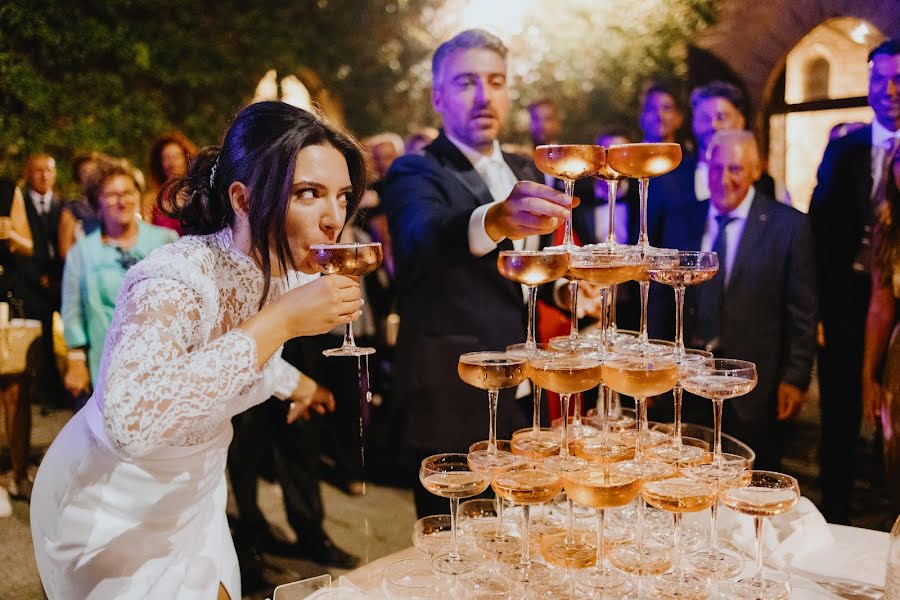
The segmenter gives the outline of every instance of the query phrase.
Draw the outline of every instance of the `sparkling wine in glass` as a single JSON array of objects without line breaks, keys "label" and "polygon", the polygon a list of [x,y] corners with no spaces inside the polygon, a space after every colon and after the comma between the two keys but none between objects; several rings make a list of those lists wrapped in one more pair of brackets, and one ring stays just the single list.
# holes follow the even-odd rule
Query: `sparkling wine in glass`
[{"label": "sparkling wine in glass", "polygon": [[450,553],[435,556],[432,560],[432,568],[439,573],[449,575],[461,575],[474,570],[479,565],[476,561],[460,553],[457,532],[457,516],[459,499],[477,495],[486,490],[490,482],[489,477],[471,470],[465,454],[455,454],[449,453],[430,456],[422,461],[419,472],[420,483],[430,492],[436,495],[450,499],[451,536],[450,537]]},{"label": "sparkling wine in glass", "polygon": [[506,278],[528,287],[529,292],[527,338],[524,347],[525,352],[533,352],[537,350],[535,339],[535,310],[538,286],[557,280],[566,274],[568,267],[568,255],[565,251],[559,250],[546,249],[539,251],[500,251],[498,258],[498,271]]},{"label": "sparkling wine in glass", "polygon": [[530,538],[530,506],[550,501],[562,490],[563,484],[560,474],[544,469],[539,462],[527,462],[506,467],[498,471],[491,482],[494,492],[508,502],[522,505],[523,520],[521,531],[522,543],[519,563],[507,566],[507,576],[512,580],[531,582],[546,579],[552,575],[546,566],[531,561]]},{"label": "sparkling wine in glass", "polygon": [[714,359],[694,365],[689,365],[685,367],[680,379],[682,387],[689,392],[713,401],[714,411],[714,453],[717,458],[721,453],[721,443],[722,413],[724,400],[745,395],[756,387],[757,373],[755,364],[751,362],[731,359]]},{"label": "sparkling wine in glass", "polygon": [[617,172],[625,176],[638,179],[639,185],[640,209],[640,232],[638,240],[638,245],[646,247],[650,245],[647,230],[647,203],[649,179],[671,172],[679,165],[682,159],[682,150],[680,144],[674,143],[633,143],[631,144],[611,145],[607,150],[607,163]]},{"label": "sparkling wine in glass", "polygon": [[[482,528],[475,532],[476,545],[491,556],[502,558],[514,555],[519,549],[518,541],[509,536],[505,526],[503,498],[496,496],[494,506],[497,521],[487,528]],[[525,458],[517,457],[511,453],[511,442],[507,440],[496,440],[496,448],[506,456],[511,457],[511,460],[502,462],[485,460],[490,441],[479,441],[469,446],[469,464],[472,470],[485,475],[490,479],[503,467],[516,462],[524,462]],[[468,502],[484,502],[481,500],[473,500]]]},{"label": "sparkling wine in glass", "polygon": [[[557,454],[560,448],[560,441],[558,433],[551,428],[542,428],[540,408],[542,389],[532,381],[533,393],[533,421],[531,429],[523,429],[513,432],[511,448],[512,453],[532,458],[543,458]],[[557,349],[548,344],[536,344],[533,349],[529,349],[526,344],[514,344],[507,347],[507,353],[518,358],[529,359],[538,356],[551,356],[558,353]]]},{"label": "sparkling wine in glass", "polygon": [[608,568],[605,564],[605,509],[629,505],[637,496],[641,486],[641,480],[636,470],[613,465],[594,466],[584,471],[566,473],[563,477],[566,494],[576,503],[582,506],[596,509],[598,523],[597,528],[595,568],[581,573],[576,583],[580,591],[586,594],[599,594],[603,597],[622,597],[633,590],[635,586],[633,579],[622,573]]},{"label": "sparkling wine in glass", "polygon": [[749,485],[745,487],[736,487],[726,490],[722,495],[722,502],[734,511],[754,518],[756,538],[756,550],[755,555],[756,573],[753,577],[740,580],[730,585],[728,590],[731,598],[768,600],[786,598],[791,594],[787,576],[767,577],[763,569],[762,548],[762,531],[763,519],[790,511],[799,502],[800,492],[797,480],[785,474],[767,471],[751,471]]},{"label": "sparkling wine in glass", "polygon": [[[541,145],[534,149],[534,160],[537,167],[544,174],[563,180],[565,185],[565,193],[569,200],[571,207],[575,180],[593,175],[606,164],[606,151],[604,147],[595,145]],[[566,220],[564,238],[562,247],[567,250],[575,248],[572,232],[571,221],[571,208],[569,208],[569,214]]]},{"label": "sparkling wine in glass", "polygon": [[469,460],[485,469],[496,468],[510,463],[516,460],[509,452],[503,452],[497,448],[496,433],[496,413],[500,389],[518,386],[526,377],[525,367],[526,359],[511,356],[504,352],[473,352],[460,355],[458,363],[458,373],[461,379],[468,384],[488,392],[489,408],[489,436],[486,450],[469,453]]},{"label": "sparkling wine in glass", "polygon": [[[310,252],[315,266],[318,271],[326,275],[336,274],[356,277],[360,277],[376,270],[381,264],[383,260],[383,252],[381,243],[318,244],[310,245]],[[343,343],[341,347],[323,351],[324,356],[360,356],[375,353],[375,348],[356,346],[353,335],[352,326],[349,322],[345,327],[345,334]]]},{"label": "sparkling wine in glass", "polygon": [[718,491],[716,486],[682,476],[663,480],[645,483],[641,490],[641,497],[653,507],[673,514],[674,524],[673,572],[651,579],[651,587],[664,597],[689,598],[700,598],[708,595],[708,586],[706,580],[689,575],[682,570],[681,561],[682,515],[687,512],[699,512],[712,506],[718,499]]}]

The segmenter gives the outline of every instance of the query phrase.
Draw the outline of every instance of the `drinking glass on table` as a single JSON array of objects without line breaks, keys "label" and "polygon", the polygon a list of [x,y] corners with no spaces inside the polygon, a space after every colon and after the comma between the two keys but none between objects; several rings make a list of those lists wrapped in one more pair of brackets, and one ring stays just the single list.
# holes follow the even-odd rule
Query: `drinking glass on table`
[{"label": "drinking glass on table", "polygon": [[[604,147],[595,145],[540,145],[534,149],[534,162],[538,169],[545,174],[563,180],[564,184],[564,191],[571,205],[574,189],[575,180],[593,175],[604,166],[606,159],[606,151]],[[565,223],[565,230],[563,242],[560,247],[566,250],[570,250],[576,247],[572,236],[571,211],[571,206]]]},{"label": "drinking glass on table", "polygon": [[762,546],[762,533],[763,519],[788,512],[796,505],[800,497],[800,492],[797,480],[790,476],[776,472],[764,471],[751,471],[749,485],[726,490],[722,496],[722,502],[734,511],[754,518],[756,541],[755,564],[756,572],[753,577],[740,580],[728,586],[726,594],[729,598],[744,600],[779,600],[790,596],[789,578],[781,574],[767,576],[763,569]]},{"label": "drinking glass on table", "polygon": [[[551,428],[542,428],[540,407],[542,388],[532,381],[533,395],[533,420],[532,427],[528,429],[521,429],[514,432],[511,439],[511,453],[533,458],[544,458],[558,453],[560,448],[560,435]],[[528,359],[540,356],[548,357],[560,352],[548,344],[536,344],[534,350],[529,350],[522,344],[515,344],[507,347],[507,354],[517,358]]]},{"label": "drinking glass on table", "polygon": [[439,573],[449,575],[460,575],[474,570],[479,564],[470,557],[460,554],[456,524],[459,499],[474,496],[483,492],[489,485],[489,478],[471,470],[465,454],[446,453],[429,456],[422,461],[419,472],[420,482],[430,493],[450,499],[451,532],[449,553],[435,556],[432,560],[432,568]]},{"label": "drinking glass on table", "polygon": [[489,408],[489,437],[485,450],[468,454],[470,463],[476,463],[487,469],[511,464],[515,459],[510,452],[498,450],[496,438],[496,413],[500,389],[518,386],[525,378],[525,359],[511,356],[504,352],[474,352],[461,355],[458,362],[458,373],[461,379],[468,384],[488,392]]},{"label": "drinking glass on table", "polygon": [[[310,252],[315,266],[318,271],[326,275],[336,274],[356,277],[360,277],[376,270],[381,264],[383,260],[383,252],[381,243],[322,244],[314,244],[310,246]],[[324,356],[360,356],[375,353],[375,348],[356,346],[351,323],[347,323],[345,327],[345,334],[342,346],[338,348],[323,351]]]},{"label": "drinking glass on table", "polygon": [[[496,519],[486,528],[479,529],[475,533],[475,540],[476,546],[493,557],[502,558],[514,555],[519,549],[519,542],[509,535],[504,520],[504,501],[498,494],[494,502],[494,507]],[[498,439],[495,443],[498,450],[508,456],[512,457],[511,461],[496,462],[484,460],[490,442],[486,441],[477,442],[469,446],[469,464],[472,470],[482,474],[490,479],[504,466],[526,460],[511,454],[511,441]],[[472,500],[468,503],[491,502],[488,500]]]}]

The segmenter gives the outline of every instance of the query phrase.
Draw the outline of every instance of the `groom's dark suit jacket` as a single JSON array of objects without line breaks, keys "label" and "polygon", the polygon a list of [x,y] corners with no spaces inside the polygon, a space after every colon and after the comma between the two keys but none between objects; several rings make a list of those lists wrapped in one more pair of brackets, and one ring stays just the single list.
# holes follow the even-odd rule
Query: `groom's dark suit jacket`
[{"label": "groom's dark suit jacket", "polygon": [[[493,201],[486,185],[464,154],[443,133],[419,155],[408,155],[395,160],[386,178],[383,198],[393,240],[400,325],[394,370],[394,403],[404,426],[403,441],[407,447],[418,450],[466,452],[469,444],[488,438],[488,394],[462,382],[457,373],[457,360],[461,353],[480,350],[504,350],[507,345],[525,340],[526,311],[521,286],[502,277],[497,270],[498,252],[513,247],[509,240],[502,241],[495,250],[478,259],[469,252],[468,230],[471,213],[478,207]],[[501,394],[498,410],[498,439],[511,435],[513,429],[527,425],[531,399],[515,400],[512,389]],[[504,158],[519,180],[544,181],[530,160],[504,153]]]}]

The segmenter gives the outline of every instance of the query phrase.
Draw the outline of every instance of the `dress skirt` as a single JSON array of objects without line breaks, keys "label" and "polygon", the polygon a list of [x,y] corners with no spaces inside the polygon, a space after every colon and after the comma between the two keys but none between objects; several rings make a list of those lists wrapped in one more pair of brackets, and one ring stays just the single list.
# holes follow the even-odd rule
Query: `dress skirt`
[{"label": "dress skirt", "polygon": [[65,599],[159,598],[193,600],[216,599],[220,581],[234,600],[241,598],[238,564],[225,513],[226,493],[225,464],[232,433],[230,423],[219,435],[198,447],[162,448],[140,458],[126,457],[115,451],[105,435],[101,411],[93,398],[63,427],[42,462],[35,481],[31,514],[32,533],[39,575],[50,600]]}]

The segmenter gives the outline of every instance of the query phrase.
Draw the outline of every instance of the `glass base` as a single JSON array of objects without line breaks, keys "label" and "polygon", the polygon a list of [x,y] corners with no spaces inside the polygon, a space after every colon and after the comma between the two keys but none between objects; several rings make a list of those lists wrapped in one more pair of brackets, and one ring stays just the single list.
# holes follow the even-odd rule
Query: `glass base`
[{"label": "glass base", "polygon": [[604,598],[619,598],[635,590],[637,584],[632,577],[623,573],[609,569],[598,570],[590,569],[580,573],[576,582],[576,587],[584,592],[598,594]]},{"label": "glass base", "polygon": [[561,473],[578,471],[583,470],[589,466],[589,462],[584,459],[572,455],[566,456],[557,455],[545,458],[540,464],[542,469],[555,473]]},{"label": "glass base", "polygon": [[644,343],[638,342],[634,342],[628,345],[624,350],[629,353],[636,354],[646,357],[674,357],[675,350],[673,346],[668,344],[657,344],[649,341]]},{"label": "glass base", "polygon": [[596,537],[592,532],[581,530],[573,531],[572,538],[567,541],[565,532],[549,535],[541,536],[541,553],[546,562],[559,568],[568,569],[583,569],[594,565],[596,561],[596,546],[589,543],[590,539]]},{"label": "glass base", "polygon": [[374,354],[377,351],[371,347],[347,346],[342,346],[338,348],[323,350],[322,355],[329,357],[346,357],[353,356],[355,357]]},{"label": "glass base", "polygon": [[649,591],[653,597],[662,600],[704,600],[710,596],[709,586],[706,581],[681,572],[671,572],[648,580]]},{"label": "glass base", "polygon": [[764,579],[760,580],[755,577],[746,578],[723,586],[722,592],[725,597],[734,600],[786,600],[790,598],[791,590],[789,577],[786,573],[778,571],[766,571]]},{"label": "glass base", "polygon": [[580,336],[573,338],[568,335],[551,338],[549,344],[556,349],[565,352],[596,352],[605,350],[598,338],[590,336]]},{"label": "glass base", "polygon": [[482,451],[469,452],[467,456],[467,462],[472,470],[478,472],[482,472],[495,471],[513,465],[521,460],[511,453],[500,450],[496,450],[492,452],[486,450]]},{"label": "glass base", "polygon": [[671,440],[667,440],[646,449],[645,454],[649,459],[682,466],[697,463],[702,460],[708,454],[708,450],[701,447],[678,444]]},{"label": "glass base", "polygon": [[551,578],[554,574],[550,568],[543,564],[531,561],[527,566],[520,563],[511,564],[503,563],[501,570],[502,575],[513,581],[520,582],[537,582],[544,581]]},{"label": "glass base", "polygon": [[522,545],[522,541],[518,538],[503,534],[494,528],[492,531],[483,531],[476,533],[475,540],[475,546],[485,554],[485,556],[499,560],[511,561],[520,559]]},{"label": "glass base", "polygon": [[431,567],[436,573],[446,575],[462,575],[473,571],[478,568],[479,562],[464,554],[460,554],[457,558],[453,558],[448,554],[441,554],[433,558],[431,562]]},{"label": "glass base", "polygon": [[593,463],[607,464],[629,460],[633,460],[635,450],[633,444],[629,444],[619,435],[615,433],[610,433],[580,440],[575,443],[573,449],[576,456],[583,458]]},{"label": "glass base", "polygon": [[466,598],[501,599],[519,597],[521,593],[521,586],[517,583],[503,578],[487,568],[481,568],[473,572],[458,578],[458,584]]},{"label": "glass base", "polygon": [[613,549],[609,554],[609,562],[618,569],[627,573],[640,576],[653,575],[659,575],[666,572],[670,568],[672,563],[669,552],[657,547],[644,546],[640,549],[632,545],[625,545]]},{"label": "glass base", "polygon": [[561,446],[559,432],[548,428],[541,428],[536,432],[531,428],[516,431],[512,437],[511,448],[513,454],[518,455],[526,456],[530,458],[544,458],[558,454]]},{"label": "glass base", "polygon": [[721,551],[714,553],[707,551],[696,552],[685,556],[683,564],[685,570],[698,577],[720,580],[730,579],[738,575],[743,567],[743,560],[737,556]]}]

